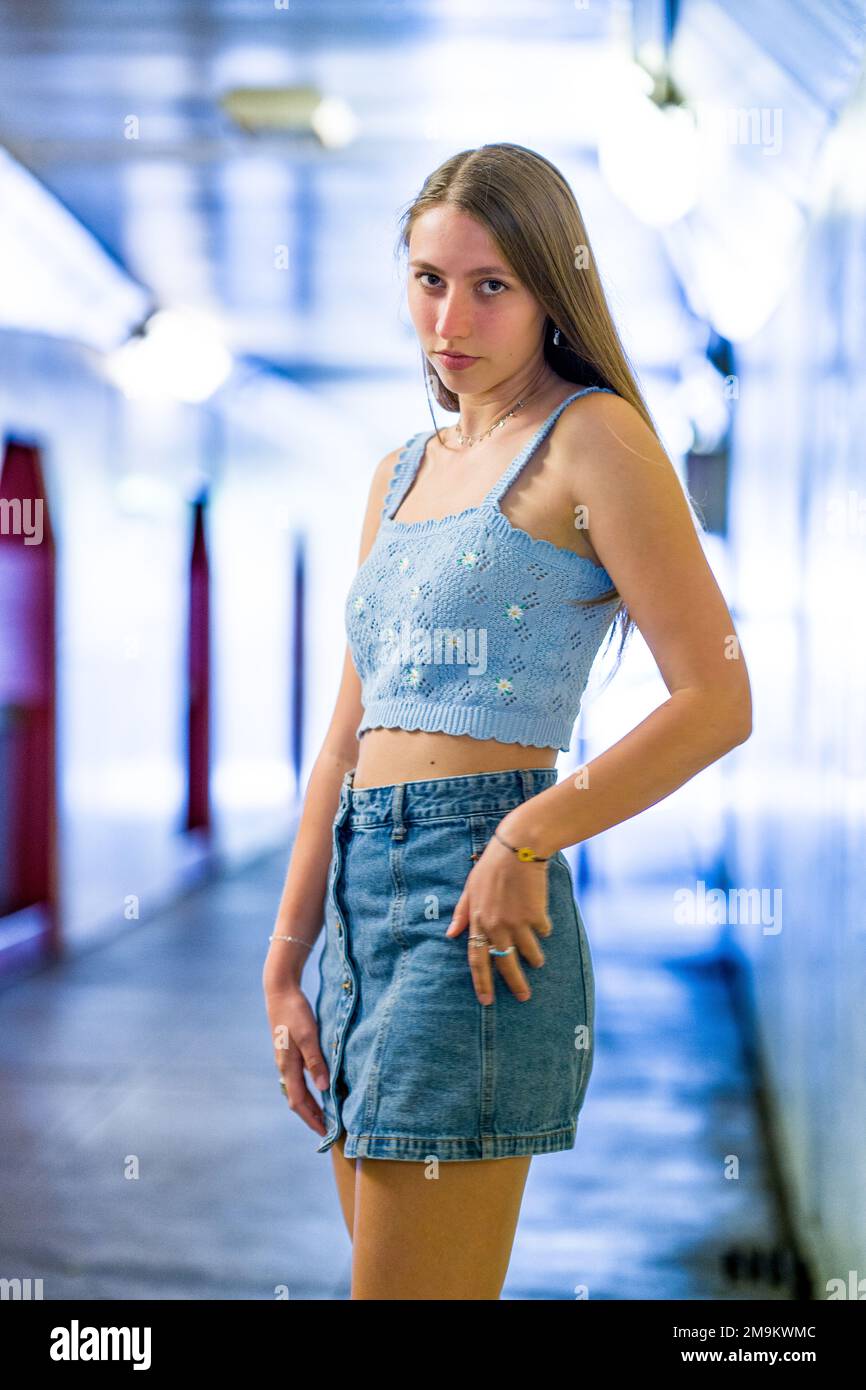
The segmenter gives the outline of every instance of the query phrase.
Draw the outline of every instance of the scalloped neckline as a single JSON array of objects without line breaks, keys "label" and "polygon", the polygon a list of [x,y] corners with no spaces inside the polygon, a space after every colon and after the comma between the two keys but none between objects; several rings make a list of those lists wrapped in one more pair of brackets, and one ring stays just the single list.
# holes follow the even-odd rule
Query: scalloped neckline
[{"label": "scalloped neckline", "polygon": [[613,582],[609,572],[588,557],[551,542],[545,538],[537,537],[514,524],[502,510],[498,502],[488,497],[476,506],[439,518],[427,518],[409,522],[402,522],[388,516],[382,517],[381,522],[401,531],[417,534],[426,534],[439,527],[488,511],[499,521],[504,533],[521,537],[535,546],[558,557],[563,557],[570,562],[575,561],[588,565],[594,573],[604,574]]},{"label": "scalloped neckline", "polygon": [[448,514],[442,517],[434,518],[426,518],[408,522],[398,521],[392,517],[385,516],[381,519],[400,529],[409,530],[423,530],[458,520],[479,512],[492,505],[487,497],[481,502],[475,506],[464,509],[458,513]]}]

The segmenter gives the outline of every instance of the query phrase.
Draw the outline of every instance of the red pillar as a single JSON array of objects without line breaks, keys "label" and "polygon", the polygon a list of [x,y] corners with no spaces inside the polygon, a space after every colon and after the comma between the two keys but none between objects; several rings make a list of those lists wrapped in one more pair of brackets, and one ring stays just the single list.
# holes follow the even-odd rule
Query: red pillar
[{"label": "red pillar", "polygon": [[189,695],[188,718],[188,795],[185,829],[210,828],[209,774],[210,770],[209,731],[210,717],[209,568],[204,521],[206,498],[202,496],[194,504],[193,538],[190,569],[190,589],[188,643],[188,673]]}]

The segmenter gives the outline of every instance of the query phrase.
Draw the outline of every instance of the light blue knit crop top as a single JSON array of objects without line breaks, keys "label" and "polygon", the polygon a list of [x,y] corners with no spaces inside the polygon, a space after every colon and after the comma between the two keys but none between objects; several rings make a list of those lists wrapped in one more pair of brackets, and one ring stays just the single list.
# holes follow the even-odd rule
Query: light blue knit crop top
[{"label": "light blue knit crop top", "polygon": [[401,523],[393,519],[418,470],[430,434],[415,434],[402,449],[382,509],[379,531],[348,592],[345,607],[346,633],[361,685],[364,714],[355,736],[372,727],[436,731],[567,751],[593,662],[618,605],[617,595],[591,608],[568,601],[595,597],[614,586],[610,574],[587,558],[516,528],[500,509],[500,501],[569,402],[606,386],[580,389],[560,403],[477,506],[443,518]]}]

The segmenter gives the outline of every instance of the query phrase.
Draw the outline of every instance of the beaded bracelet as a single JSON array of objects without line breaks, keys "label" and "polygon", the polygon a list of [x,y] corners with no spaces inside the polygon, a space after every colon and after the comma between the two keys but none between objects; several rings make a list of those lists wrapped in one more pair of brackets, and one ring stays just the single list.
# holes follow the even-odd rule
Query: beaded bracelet
[{"label": "beaded bracelet", "polygon": [[308,950],[312,950],[313,946],[309,943],[289,935],[271,934],[268,939],[271,941],[278,939],[290,941],[294,941],[305,946]]},{"label": "beaded bracelet", "polygon": [[498,827],[494,827],[494,834],[499,841],[517,855],[520,860],[524,862],[547,862],[553,856],[543,857],[538,855],[529,847],[525,847],[516,848],[508,844],[502,838],[498,831]]}]

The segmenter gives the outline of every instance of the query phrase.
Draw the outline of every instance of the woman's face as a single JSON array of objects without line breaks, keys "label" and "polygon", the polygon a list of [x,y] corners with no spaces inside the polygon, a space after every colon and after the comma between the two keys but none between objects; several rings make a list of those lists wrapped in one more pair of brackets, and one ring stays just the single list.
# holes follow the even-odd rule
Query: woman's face
[{"label": "woman's face", "polygon": [[[474,394],[491,390],[541,357],[545,312],[506,264],[488,232],[473,217],[449,205],[439,205],[422,214],[413,226],[409,243],[408,305],[421,347],[447,388],[454,392]],[[443,349],[475,359],[467,362],[440,356]]]}]

